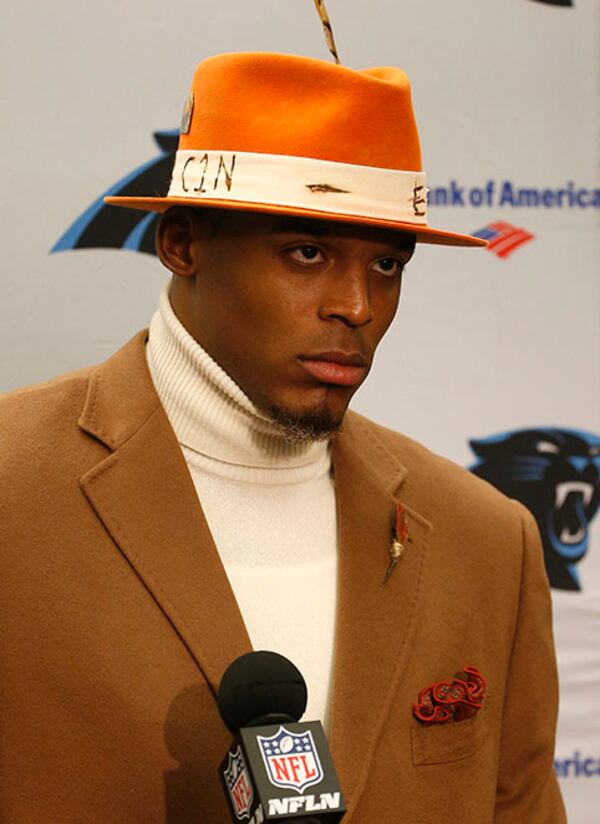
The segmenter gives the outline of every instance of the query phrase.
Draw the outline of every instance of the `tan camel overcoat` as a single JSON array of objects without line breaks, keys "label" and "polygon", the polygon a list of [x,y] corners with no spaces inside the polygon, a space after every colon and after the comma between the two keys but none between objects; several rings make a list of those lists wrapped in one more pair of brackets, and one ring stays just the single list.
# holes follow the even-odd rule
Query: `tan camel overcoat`
[{"label": "tan camel overcoat", "polygon": [[[3,562],[0,583],[0,820],[5,824],[210,824],[230,821],[216,770],[231,739],[218,714],[214,695],[225,667],[252,646],[208,528],[180,448],[153,387],[144,356],[143,332],[104,364],[4,396],[0,403],[0,525]],[[557,704],[557,683],[551,627],[551,606],[536,526],[526,511],[471,474],[397,434],[349,412],[343,434],[334,442],[333,461],[339,528],[339,578],[331,749],[349,805],[348,824],[488,824],[557,824],[565,820],[552,763]],[[424,728],[411,712],[420,690],[437,681],[449,679],[466,665],[477,666],[489,683],[484,705],[474,719]],[[396,501],[406,505],[410,541],[389,582],[383,585]]]}]

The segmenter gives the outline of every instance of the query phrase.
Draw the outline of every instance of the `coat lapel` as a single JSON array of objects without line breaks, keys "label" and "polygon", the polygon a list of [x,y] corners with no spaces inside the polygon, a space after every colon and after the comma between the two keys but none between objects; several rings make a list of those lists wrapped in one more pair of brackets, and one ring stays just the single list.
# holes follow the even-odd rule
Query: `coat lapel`
[{"label": "coat lapel", "polygon": [[80,480],[82,488],[100,520],[187,648],[213,689],[217,689],[224,669],[236,657],[252,649],[248,634],[198,500],[191,478],[175,436],[156,394],[146,365],[144,349],[145,335],[140,334],[97,370],[90,383],[86,404],[79,422],[83,429],[109,447],[111,453]]},{"label": "coat lapel", "polygon": [[[402,493],[406,469],[381,442],[372,425],[349,412],[343,434],[335,444],[333,455],[338,512],[339,570],[334,676],[333,713],[331,740],[333,756],[351,813],[359,800],[382,727],[393,706],[393,698],[409,655],[422,588],[426,548],[431,525],[407,505]],[[404,502],[409,531],[406,549],[387,583],[383,583],[398,501]]]}]

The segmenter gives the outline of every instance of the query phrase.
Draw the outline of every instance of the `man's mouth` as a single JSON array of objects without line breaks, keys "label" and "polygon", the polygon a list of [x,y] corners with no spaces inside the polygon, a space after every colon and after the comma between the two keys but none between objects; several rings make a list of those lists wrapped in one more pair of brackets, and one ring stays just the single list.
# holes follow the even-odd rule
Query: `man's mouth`
[{"label": "man's mouth", "polygon": [[338,350],[333,350],[299,357],[299,361],[308,373],[322,383],[346,386],[358,386],[364,379],[368,371],[368,366],[364,358],[357,353],[348,353]]}]

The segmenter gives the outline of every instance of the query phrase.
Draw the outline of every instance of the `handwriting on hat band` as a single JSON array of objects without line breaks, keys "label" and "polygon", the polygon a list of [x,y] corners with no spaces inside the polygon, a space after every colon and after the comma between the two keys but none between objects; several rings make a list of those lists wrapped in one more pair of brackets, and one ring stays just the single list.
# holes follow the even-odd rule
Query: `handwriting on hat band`
[{"label": "handwriting on hat band", "polygon": [[193,192],[199,194],[209,191],[205,186],[205,182],[209,188],[212,180],[212,191],[225,187],[229,192],[232,187],[236,158],[235,154],[231,155],[228,167],[223,154],[219,155],[218,165],[215,172],[216,156],[209,156],[207,152],[199,156],[193,155],[186,160],[181,173],[181,183],[184,193]]},{"label": "handwriting on hat band", "polygon": [[351,193],[347,190],[341,189],[329,184],[325,183],[320,183],[316,184],[306,184],[306,188],[310,190],[313,193],[341,193],[347,194]]},{"label": "handwriting on hat band", "polygon": [[426,203],[426,197],[421,196],[421,193],[425,187],[422,185],[415,185],[413,189],[412,206],[413,206],[414,214],[417,216],[423,216],[427,213],[419,209],[419,206]]}]

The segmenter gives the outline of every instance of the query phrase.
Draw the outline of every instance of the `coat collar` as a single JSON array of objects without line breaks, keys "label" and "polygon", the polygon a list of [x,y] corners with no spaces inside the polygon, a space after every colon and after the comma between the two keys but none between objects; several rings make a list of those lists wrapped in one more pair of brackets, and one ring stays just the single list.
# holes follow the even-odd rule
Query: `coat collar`
[{"label": "coat collar", "polygon": [[[226,665],[251,648],[250,640],[196,494],[184,457],[152,384],[144,353],[146,333],[141,333],[93,373],[79,426],[107,446],[111,453],[81,479],[81,487],[108,532],[174,628],[215,692]],[[422,591],[426,547],[431,525],[412,509],[403,493],[407,470],[389,447],[383,431],[359,416],[348,412],[343,433],[334,442],[333,455],[338,521],[339,569],[333,692],[333,718],[330,738],[334,759],[351,811],[358,802],[382,728],[393,706],[394,695],[408,658]],[[407,548],[388,584],[383,585],[397,502],[401,495],[408,516],[409,540]]]},{"label": "coat collar", "polygon": [[[338,515],[339,562],[333,700],[333,724],[330,738],[333,756],[349,803],[349,814],[355,809],[366,782],[372,758],[384,725],[393,711],[402,712],[393,705],[401,676],[407,663],[422,596],[426,551],[431,524],[408,505],[407,469],[391,450],[383,430],[357,415],[348,412],[347,425],[334,450],[333,457]],[[388,564],[397,503],[402,500],[408,520],[409,535],[405,552],[387,583],[383,581]]]},{"label": "coat collar", "polygon": [[[225,668],[236,657],[252,649],[249,637],[200,505],[181,450],[152,384],[145,357],[146,333],[140,333],[93,373],[79,425],[82,429],[105,444],[112,452],[81,479],[82,489],[113,539],[174,628],[215,692]],[[219,603],[218,618],[213,606]]]}]

